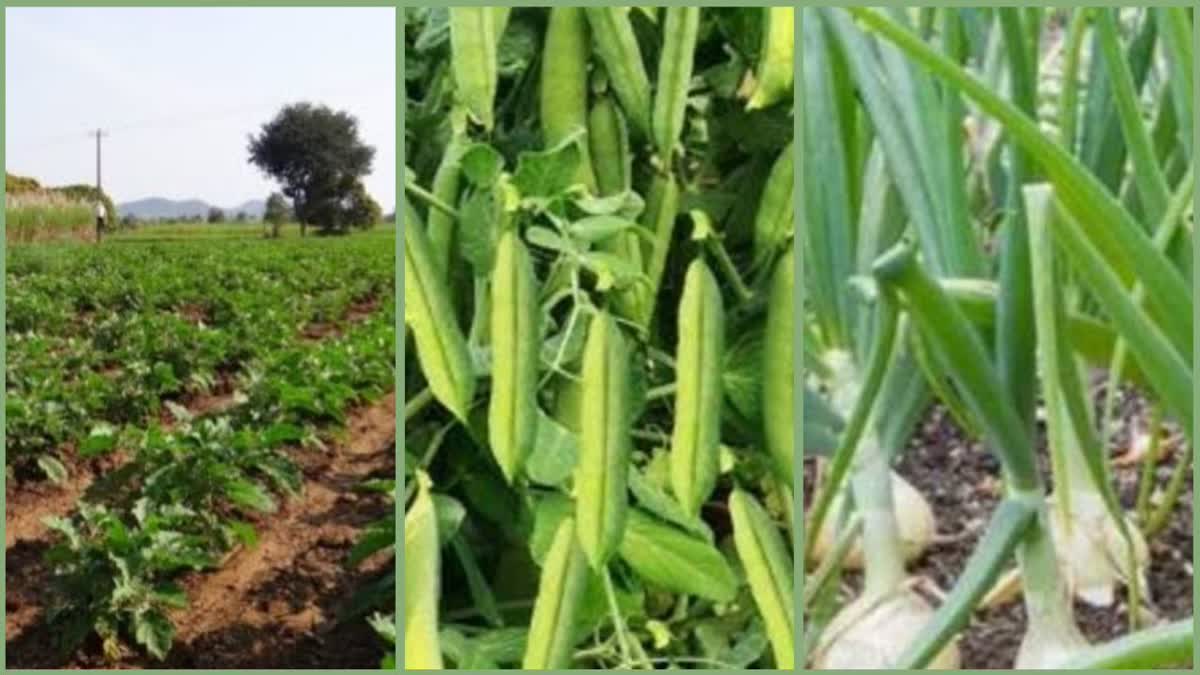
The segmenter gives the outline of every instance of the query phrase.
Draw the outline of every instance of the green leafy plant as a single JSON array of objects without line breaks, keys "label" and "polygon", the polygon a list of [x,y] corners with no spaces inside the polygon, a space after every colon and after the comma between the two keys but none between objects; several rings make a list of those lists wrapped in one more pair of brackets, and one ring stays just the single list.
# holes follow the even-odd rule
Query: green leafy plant
[{"label": "green leafy plant", "polygon": [[[1169,667],[1192,659],[1172,643],[1184,623],[1148,628],[1144,625],[1149,539],[1162,524],[1141,511],[1127,514],[1114,486],[1111,452],[1114,392],[1123,386],[1140,389],[1157,416],[1172,418],[1187,446],[1174,472],[1191,468],[1192,418],[1191,314],[1193,157],[1191,85],[1167,76],[1191,68],[1191,14],[1181,10],[924,9],[803,10],[804,192],[806,279],[806,419],[819,452],[817,490],[806,516],[806,558],[812,571],[805,596],[806,642],[814,668],[958,668],[956,639],[978,607],[995,605],[1020,588],[1027,618],[1015,668],[1093,667],[1127,658],[1143,667]],[[908,576],[907,565],[930,547],[937,526],[927,501],[891,467],[935,399],[967,433],[981,437],[999,462],[1002,498],[955,583],[936,609]],[[1128,589],[1129,635],[1109,646],[1091,648],[1075,621],[1072,597],[1099,606],[1112,606],[1118,584]],[[834,582],[847,569],[862,566],[865,572],[858,597],[847,601]],[[1108,372],[1107,399],[1094,401],[1086,378],[1093,367]],[[1177,507],[1179,478],[1163,488],[1163,517]],[[1143,494],[1154,490],[1154,452],[1141,472]],[[1037,460],[1043,438],[1050,467],[1048,482]]]},{"label": "green leafy plant", "polygon": [[791,531],[793,477],[790,355],[793,278],[791,65],[793,12],[774,9],[552,7],[409,9],[406,14],[407,87],[405,204],[406,370],[406,668],[522,668],[793,667]]}]

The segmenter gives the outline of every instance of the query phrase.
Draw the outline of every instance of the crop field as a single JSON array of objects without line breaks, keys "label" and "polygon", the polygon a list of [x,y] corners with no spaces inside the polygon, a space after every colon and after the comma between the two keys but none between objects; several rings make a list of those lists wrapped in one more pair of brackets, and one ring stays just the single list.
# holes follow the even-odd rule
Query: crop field
[{"label": "crop field", "polygon": [[[219,239],[264,239],[269,226],[259,222],[224,222],[214,223],[176,222],[152,223],[140,223],[131,228],[119,230],[105,235],[106,241],[121,242],[146,242],[193,241]],[[282,239],[295,239],[301,237],[300,225],[296,223],[287,223],[280,226],[278,236]],[[394,226],[389,223],[376,225],[377,231],[394,230]]]},{"label": "crop field", "polygon": [[395,404],[394,392],[395,240],[392,229],[381,229],[345,237],[313,237],[303,240],[225,240],[202,237],[166,242],[106,242],[101,245],[31,245],[8,248],[6,277],[6,638],[8,667],[375,668],[390,658],[393,604]]},{"label": "crop field", "polygon": [[405,345],[405,669],[794,669],[796,659],[794,593],[794,325],[793,110],[794,12],[791,8],[590,7],[410,8],[406,10]]},{"label": "crop field", "polygon": [[803,635],[808,667],[815,669],[1167,669],[1194,665],[1194,248],[1195,244],[1194,13],[1185,8],[1024,8],[804,9],[802,20],[803,165],[805,510]]}]

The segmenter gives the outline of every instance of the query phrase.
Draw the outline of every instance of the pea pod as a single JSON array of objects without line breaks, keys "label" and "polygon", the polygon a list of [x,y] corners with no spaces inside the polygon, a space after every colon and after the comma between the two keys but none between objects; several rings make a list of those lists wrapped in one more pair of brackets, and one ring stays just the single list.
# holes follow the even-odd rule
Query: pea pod
[{"label": "pea pod", "polygon": [[757,84],[747,104],[747,109],[752,110],[766,107],[789,97],[794,85],[794,42],[795,20],[793,7],[763,7],[763,32],[757,74]]},{"label": "pea pod", "polygon": [[[630,188],[632,158],[625,119],[619,108],[608,95],[602,95],[589,113],[589,142],[600,195],[606,196],[618,194]],[[640,239],[636,232],[628,231],[619,234],[599,245],[601,249],[618,256],[640,271],[644,270]],[[637,321],[644,311],[647,300],[646,289],[644,285],[636,285],[615,292],[612,297],[612,308],[617,314],[628,320]]]},{"label": "pea pod", "polygon": [[767,513],[752,496],[740,489],[736,489],[730,494],[729,505],[733,526],[735,547],[745,570],[751,592],[765,625],[775,658],[777,670],[794,670],[794,586],[793,565],[784,542],[777,528]]},{"label": "pea pod", "polygon": [[607,196],[616,194],[629,189],[632,158],[625,118],[610,96],[602,93],[592,108],[588,118],[588,137],[592,163],[596,178],[599,196]]},{"label": "pea pod", "polygon": [[[465,117],[460,109],[452,113],[452,135],[433,178],[432,193],[442,202],[452,206],[457,203],[461,180],[461,157],[470,143],[465,127]],[[447,278],[454,241],[456,222],[454,217],[440,209],[430,208],[427,215],[428,227],[428,234],[434,259],[440,271],[442,280]]]},{"label": "pea pod", "polygon": [[663,28],[663,46],[661,50],[652,119],[653,139],[659,156],[665,161],[669,160],[682,132],[689,85],[692,77],[694,55],[699,27],[700,7],[673,6],[667,8]]},{"label": "pea pod", "polygon": [[405,248],[405,321],[411,328],[421,369],[435,398],[461,420],[465,421],[469,407],[474,395],[475,382],[471,358],[465,338],[454,318],[455,314],[444,279],[434,260],[429,241],[417,216],[405,199],[406,219],[404,230]]},{"label": "pea pod", "polygon": [[593,568],[600,570],[620,544],[624,529],[627,507],[627,476],[630,451],[630,392],[629,354],[616,322],[607,312],[599,312],[590,323],[583,356],[580,428],[580,455],[574,481],[578,503],[579,541]]},{"label": "pea pod", "polygon": [[585,11],[592,30],[593,42],[609,76],[611,85],[627,115],[634,132],[644,138],[650,139],[650,85],[640,50],[628,14],[628,9],[619,7],[587,7]]},{"label": "pea pod", "polygon": [[647,331],[653,318],[658,291],[666,264],[678,211],[679,187],[673,175],[655,174],[648,193],[642,224],[654,232],[654,241],[643,249],[643,253],[649,260],[647,271],[649,286],[646,292],[647,299],[638,323]]},{"label": "pea pod", "polygon": [[696,259],[688,268],[678,312],[678,342],[676,356],[676,403],[672,442],[671,469],[672,488],[679,502],[689,515],[698,515],[702,504],[712,492],[718,474],[722,394],[722,363],[724,347],[724,313],[720,289],[715,278],[702,260]]},{"label": "pea pod", "polygon": [[754,220],[754,259],[757,265],[767,261],[780,245],[784,243],[794,230],[794,163],[793,144],[789,143],[774,163],[767,179]]},{"label": "pea pod", "polygon": [[539,350],[541,345],[536,283],[531,256],[515,230],[510,229],[501,238],[497,246],[491,291],[492,388],[490,397],[488,430],[490,447],[508,482],[513,482],[534,442],[537,424],[537,408],[536,399]]},{"label": "pea pod", "polygon": [[558,527],[541,572],[537,597],[534,605],[522,668],[528,670],[564,669],[570,666],[571,650],[574,642],[576,617],[587,584],[588,574],[587,561],[577,541],[575,520],[567,517]]},{"label": "pea pod", "polygon": [[404,529],[404,574],[405,588],[404,669],[409,670],[437,670],[443,668],[438,629],[438,604],[440,588],[440,556],[436,514],[430,492],[430,481],[424,473],[418,473],[419,488],[415,499],[405,516]]},{"label": "pea pod", "polygon": [[493,26],[496,42],[498,47],[501,38],[506,28],[510,13],[512,8],[507,6],[500,7],[492,7],[493,13]]},{"label": "pea pod", "polygon": [[[541,76],[540,113],[544,144],[549,147],[556,146],[571,134],[580,130],[587,131],[588,123],[587,94],[589,45],[588,24],[581,7],[558,6],[551,9],[546,33]],[[577,167],[575,179],[592,191],[597,190],[587,141],[579,144],[582,160]]]},{"label": "pea pod", "polygon": [[493,109],[498,77],[497,49],[498,35],[496,28],[497,12],[491,7],[450,7],[450,35],[454,77],[459,97],[473,118],[487,130],[491,129],[494,123]]},{"label": "pea pod", "polygon": [[779,475],[790,485],[794,484],[794,320],[794,257],[790,249],[776,265],[770,287],[763,351],[763,401],[764,435],[768,451],[772,455]]}]

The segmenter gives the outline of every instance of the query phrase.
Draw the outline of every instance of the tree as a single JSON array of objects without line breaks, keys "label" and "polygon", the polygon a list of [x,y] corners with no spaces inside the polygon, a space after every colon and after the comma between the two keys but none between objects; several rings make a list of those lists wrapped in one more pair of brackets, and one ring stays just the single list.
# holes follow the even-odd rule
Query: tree
[{"label": "tree", "polygon": [[244,211],[237,211],[234,217],[235,222],[242,223],[246,222],[248,219],[248,214]]},{"label": "tree", "polygon": [[351,227],[366,227],[376,222],[363,220],[370,214],[367,205],[374,202],[366,194],[360,179],[370,172],[375,150],[359,138],[357,119],[348,113],[331,109],[326,106],[303,102],[285,106],[273,119],[262,126],[258,136],[251,135],[248,148],[251,163],[281,184],[283,194],[290,198],[303,235],[309,223],[328,233],[343,233]]},{"label": "tree", "polygon": [[288,206],[283,195],[277,192],[272,192],[266,200],[263,218],[265,223],[269,224],[271,229],[269,235],[273,238],[278,238],[280,226],[288,220],[291,214]]},{"label": "tree", "polygon": [[215,207],[210,207],[207,214],[207,222],[211,224],[223,222],[225,219],[225,215],[222,209]]}]

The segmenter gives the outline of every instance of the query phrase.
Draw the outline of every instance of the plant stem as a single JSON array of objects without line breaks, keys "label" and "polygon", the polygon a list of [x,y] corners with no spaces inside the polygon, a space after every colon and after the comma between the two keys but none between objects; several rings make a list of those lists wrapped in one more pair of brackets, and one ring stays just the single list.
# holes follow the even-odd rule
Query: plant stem
[{"label": "plant stem", "polygon": [[819,567],[805,582],[804,591],[803,606],[807,607],[824,589],[833,576],[861,531],[863,523],[861,514],[856,513],[839,533],[832,550],[822,561]]},{"label": "plant stem", "polygon": [[1017,557],[1025,590],[1024,599],[1028,618],[1027,631],[1049,631],[1059,634],[1065,631],[1079,631],[1074,622],[1072,605],[1061,576],[1053,543],[1049,532],[1046,508],[1039,508],[1038,513],[1028,526],[1026,534],[1017,550]]},{"label": "plant stem", "polygon": [[622,616],[609,569],[605,567],[602,572],[602,578],[612,620],[622,659],[626,663],[634,663],[625,624]]},{"label": "plant stem", "polygon": [[431,207],[435,208],[456,219],[459,219],[459,214],[455,209],[411,180],[406,180],[405,185],[405,189],[411,194]]},{"label": "plant stem", "polygon": [[719,269],[733,287],[742,306],[748,304],[754,299],[754,293],[745,284],[722,242],[715,237],[709,237],[706,241],[708,250],[713,256]]},{"label": "plant stem", "polygon": [[1187,442],[1183,455],[1175,467],[1162,500],[1144,528],[1144,533],[1147,538],[1151,537],[1158,532],[1166,525],[1167,521],[1180,497],[1186,478],[1192,473],[1188,470],[1191,465],[1195,449]]},{"label": "plant stem", "polygon": [[[858,512],[862,515],[862,542],[865,572],[863,597],[879,598],[895,590],[903,582],[905,574],[903,553],[891,482],[891,473],[886,454],[872,433],[859,448],[859,462],[852,478],[853,491]],[[869,428],[874,428],[874,417],[868,423]]]},{"label": "plant stem", "polygon": [[425,388],[405,404],[405,410],[404,417],[406,423],[418,414],[434,400],[434,396],[430,388]]},{"label": "plant stem", "polygon": [[671,396],[675,393],[677,386],[677,382],[671,382],[650,389],[646,392],[645,397],[646,401],[651,401]]},{"label": "plant stem", "polygon": [[1143,459],[1139,478],[1138,491],[1135,504],[1135,513],[1139,522],[1144,526],[1149,520],[1150,500],[1155,482],[1155,472],[1160,459],[1162,414],[1159,405],[1152,405],[1151,411],[1150,427],[1148,431],[1150,444],[1146,455]]}]

